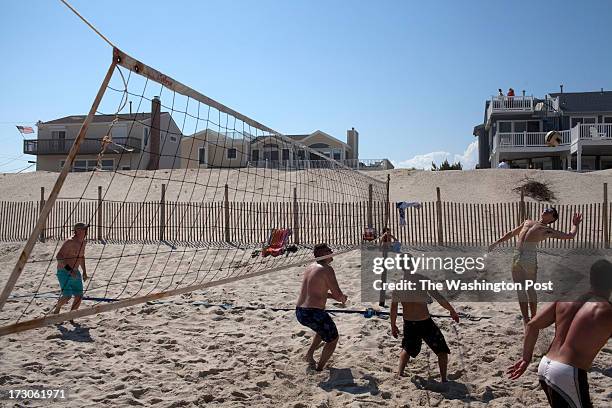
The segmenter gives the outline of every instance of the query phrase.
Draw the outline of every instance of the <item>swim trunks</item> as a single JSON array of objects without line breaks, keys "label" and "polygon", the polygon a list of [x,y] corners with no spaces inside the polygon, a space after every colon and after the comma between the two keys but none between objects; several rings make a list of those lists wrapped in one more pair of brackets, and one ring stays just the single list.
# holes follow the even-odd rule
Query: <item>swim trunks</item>
[{"label": "swim trunks", "polygon": [[318,334],[319,334],[323,341],[328,343],[338,338],[338,331],[336,326],[327,311],[322,309],[314,308],[296,307],[296,317],[299,323],[314,330]]},{"label": "swim trunks", "polygon": [[538,369],[538,374],[540,385],[545,392],[551,407],[555,408],[560,407],[587,408],[593,406],[590,399],[587,375],[586,371],[569,365],[552,360],[545,356],[541,360]]},{"label": "swim trunks", "polygon": [[72,276],[71,272],[63,268],[58,268],[56,275],[58,279],[60,286],[62,297],[83,296],[83,287],[81,275],[80,271],[77,269],[72,270],[76,273],[76,277]]},{"label": "swim trunks", "polygon": [[402,348],[413,358],[419,354],[423,339],[435,354],[445,353],[450,355],[450,351],[442,333],[430,316],[427,320],[413,321],[404,320],[404,335],[402,343]]}]

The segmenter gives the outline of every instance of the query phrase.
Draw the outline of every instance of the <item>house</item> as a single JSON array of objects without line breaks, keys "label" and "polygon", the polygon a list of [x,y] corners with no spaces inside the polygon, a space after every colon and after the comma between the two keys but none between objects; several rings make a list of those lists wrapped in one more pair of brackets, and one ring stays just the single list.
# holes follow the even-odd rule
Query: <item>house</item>
[{"label": "house", "polygon": [[[182,133],[168,112],[162,112],[158,114],[144,113],[109,115],[95,115],[79,148],[78,153],[73,163],[72,172],[93,171],[99,164],[102,170],[166,169],[181,167],[182,161],[179,149]],[[84,114],[38,123],[37,139],[24,140],[24,154],[36,155],[36,171],[60,171],[86,117]],[[160,112],[160,99],[155,97],[152,101],[152,112]],[[102,155],[104,136],[111,136],[112,142],[106,146]]]},{"label": "house", "polygon": [[295,168],[315,165],[311,162],[322,160],[322,157],[298,146],[302,145],[318,152],[322,155],[352,167],[359,163],[358,138],[358,132],[353,128],[347,131],[347,143],[319,130],[309,134],[287,135],[285,136],[299,145],[285,141],[273,135],[264,135],[258,136],[246,135],[236,132],[219,133],[210,129],[183,138],[181,142],[181,156],[185,159],[184,167],[190,168],[225,167],[235,168],[240,167],[286,167]]},{"label": "house", "polygon": [[[564,92],[562,87],[560,93],[550,93],[541,98],[531,96],[519,95],[513,97],[501,96],[494,96],[485,102],[484,122],[475,127],[473,133],[478,138],[479,148],[479,168],[497,167],[500,162],[505,161],[515,168],[570,169],[581,171],[598,170],[612,168],[612,91],[586,92]],[[547,132],[553,130],[559,131],[563,142],[557,147],[548,146],[545,139]]]}]

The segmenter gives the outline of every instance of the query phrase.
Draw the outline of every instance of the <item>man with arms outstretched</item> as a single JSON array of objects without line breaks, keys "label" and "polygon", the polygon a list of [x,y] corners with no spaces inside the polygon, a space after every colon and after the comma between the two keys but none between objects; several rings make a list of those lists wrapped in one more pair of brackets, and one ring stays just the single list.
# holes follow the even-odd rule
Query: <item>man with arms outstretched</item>
[{"label": "man with arms outstretched", "polygon": [[[62,306],[68,302],[72,296],[74,298],[71,310],[77,310],[81,304],[83,293],[83,281],[88,279],[85,263],[85,253],[87,226],[82,223],[76,223],[73,228],[74,235],[63,244],[56,256],[57,262],[57,271],[56,275],[60,284],[61,296],[52,314],[58,314]],[[82,277],[78,267],[81,267],[83,272]]]},{"label": "man with arms outstretched", "polygon": [[554,408],[561,407],[592,407],[588,390],[587,371],[601,348],[605,345],[612,334],[612,306],[609,301],[612,290],[612,263],[602,259],[592,265],[590,273],[591,291],[575,302],[555,302],[538,313],[527,325],[524,342],[522,359],[508,369],[510,379],[517,379],[524,373],[531,361],[539,331],[555,323],[555,336],[546,355],[541,360],[538,370],[539,382],[545,392],[550,405]]},{"label": "man with arms outstretched", "polygon": [[[514,253],[512,268],[512,278],[515,283],[521,283],[524,288],[526,280],[537,281],[537,244],[549,238],[553,238],[566,240],[574,238],[577,234],[578,226],[582,220],[582,216],[579,212],[573,215],[571,232],[567,233],[556,230],[548,226],[558,220],[558,211],[553,208],[548,208],[543,211],[539,220],[526,220],[520,225],[489,246],[488,250],[491,251],[498,245],[517,236],[517,246]],[[522,289],[517,291],[520,308],[524,324],[529,323],[531,311],[531,318],[537,313],[537,294],[532,285],[526,292]]]},{"label": "man with arms outstretched", "polygon": [[398,303],[401,302],[403,315],[403,338],[397,375],[402,377],[410,357],[414,358],[419,354],[423,339],[437,356],[442,383],[447,381],[447,371],[449,348],[442,333],[431,317],[427,306],[428,298],[428,293],[443,307],[449,311],[452,318],[455,322],[459,322],[459,317],[451,304],[436,290],[425,291],[421,289],[420,280],[429,280],[424,275],[404,273],[404,280],[415,282],[415,290],[393,291],[390,313],[391,328],[393,337],[398,338],[399,330],[396,324],[398,312]]},{"label": "man with arms outstretched", "polygon": [[[319,260],[308,266],[305,270],[301,289],[296,308],[296,317],[301,324],[314,330],[316,334],[310,347],[305,356],[305,360],[318,371],[322,370],[334,351],[338,341],[338,331],[335,324],[325,309],[327,299],[332,298],[343,304],[346,303],[347,298],[339,288],[334,269],[329,265],[333,260],[332,251],[327,244],[317,244],[314,249],[315,258],[327,256],[327,258]],[[326,343],[321,354],[320,360],[317,364],[314,359],[314,353],[322,341]]]}]

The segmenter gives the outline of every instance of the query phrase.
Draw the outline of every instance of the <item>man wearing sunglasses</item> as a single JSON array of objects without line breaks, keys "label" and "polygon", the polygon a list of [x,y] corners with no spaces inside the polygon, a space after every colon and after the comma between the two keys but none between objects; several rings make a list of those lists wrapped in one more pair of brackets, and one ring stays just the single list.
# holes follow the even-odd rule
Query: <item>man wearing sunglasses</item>
[{"label": "man wearing sunglasses", "polygon": [[[515,283],[520,283],[524,289],[526,280],[537,281],[537,246],[539,242],[552,238],[567,240],[572,239],[576,236],[579,224],[582,220],[582,214],[576,212],[572,218],[572,228],[568,234],[554,229],[549,226],[559,218],[557,210],[553,208],[547,208],[542,213],[539,220],[526,220],[520,225],[490,245],[488,251],[492,251],[496,246],[516,236],[517,240],[517,245],[513,255],[512,276]],[[525,325],[529,322],[530,318],[536,315],[537,309],[537,293],[531,285],[526,291],[522,289],[517,291],[522,318]]]}]

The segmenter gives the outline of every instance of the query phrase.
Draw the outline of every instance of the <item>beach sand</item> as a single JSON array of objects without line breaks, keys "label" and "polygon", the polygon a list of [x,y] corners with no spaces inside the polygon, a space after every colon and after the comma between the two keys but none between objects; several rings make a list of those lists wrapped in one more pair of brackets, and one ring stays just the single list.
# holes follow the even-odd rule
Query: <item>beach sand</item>
[{"label": "beach sand", "polygon": [[[401,341],[390,336],[389,320],[377,317],[368,319],[356,314],[338,314],[334,317],[340,333],[340,341],[329,368],[320,373],[311,371],[301,357],[310,343],[313,333],[296,322],[293,311],[271,311],[272,307],[293,308],[299,290],[303,268],[297,267],[192,293],[80,319],[80,328],[67,323],[33,330],[0,338],[0,387],[65,387],[72,399],[56,406],[148,406],[171,407],[214,405],[230,406],[339,407],[401,406],[480,407],[548,406],[538,385],[536,371],[539,360],[552,338],[551,329],[541,333],[534,360],[522,378],[513,382],[505,378],[505,369],[520,357],[522,329],[517,303],[456,303],[458,311],[492,318],[475,322],[464,320],[453,329],[450,318],[436,318],[451,349],[448,384],[440,384],[436,358],[425,345],[417,358],[409,363],[405,378],[396,378],[395,373]],[[333,263],[340,283],[349,298],[348,308],[361,310],[372,305],[360,302],[360,261],[359,250],[336,257]],[[589,375],[592,398],[596,406],[608,406],[611,396],[612,349],[606,346],[596,359]],[[14,260],[15,244],[2,244],[0,263],[3,281]],[[38,307],[52,306],[52,299],[37,299]],[[435,303],[430,309],[433,314],[448,314]],[[37,245],[36,251],[48,251],[51,244]],[[44,273],[46,264],[40,262],[38,272]],[[329,309],[340,307],[330,302]]]},{"label": "beach sand", "polygon": [[[247,407],[371,407],[456,406],[485,407],[549,406],[537,382],[537,366],[553,336],[552,328],[541,332],[535,356],[527,372],[517,381],[506,380],[505,370],[520,357],[523,330],[516,302],[455,302],[457,311],[490,318],[476,322],[464,320],[454,327],[449,318],[436,318],[451,349],[448,384],[440,384],[436,357],[424,344],[420,355],[408,364],[404,379],[395,376],[401,340],[392,338],[387,318],[366,318],[357,314],[338,314],[334,317],[340,333],[339,345],[327,370],[313,373],[301,359],[314,334],[296,321],[293,311],[271,311],[272,306],[293,309],[300,287],[303,267],[299,266],[195,292],[80,319],[80,328],[67,323],[0,337],[0,389],[38,387],[67,389],[70,400],[57,403],[53,406],[140,406],[173,407],[212,406]],[[584,173],[492,170],[437,173],[399,170],[392,172],[391,200],[432,200],[435,196],[435,186],[441,187],[444,199],[460,202],[492,202],[517,201],[517,194],[508,190],[527,176],[550,182],[561,203],[601,202],[601,183],[610,180],[612,172]],[[15,293],[29,293],[42,281],[41,291],[57,290],[49,260],[56,249],[56,241],[37,245],[30,260],[43,260],[29,264],[17,285]],[[57,173],[0,175],[0,188],[6,200],[37,200],[41,184],[50,189]],[[337,256],[333,262],[340,285],[349,297],[348,309],[361,310],[374,304],[360,302],[360,254],[358,250]],[[612,399],[612,347],[608,343],[595,360],[589,378],[591,396],[595,406],[609,406]],[[15,263],[21,243],[1,243],[0,248],[0,283],[4,283]],[[88,175],[71,173],[61,196],[80,194]],[[26,313],[31,318],[53,306],[53,299],[36,299]],[[3,326],[24,306],[22,301],[10,301],[0,315]],[[100,271],[91,284],[107,281],[109,273],[100,262]],[[106,245],[107,256],[119,255],[124,245]],[[50,402],[32,401],[19,403],[24,406],[50,406]],[[448,315],[435,303],[429,308],[433,314]],[[132,297],[140,288],[123,286]],[[88,251],[99,253],[101,245],[93,243]],[[384,181],[386,172],[368,173]],[[91,188],[91,197],[96,197],[97,178]],[[127,245],[126,250],[140,251],[140,246]],[[93,294],[117,295],[113,290]],[[118,278],[130,268],[119,269]],[[329,309],[340,308],[330,301]],[[0,401],[0,406],[12,406],[5,401]],[[150,269],[161,267],[157,262]]]}]

